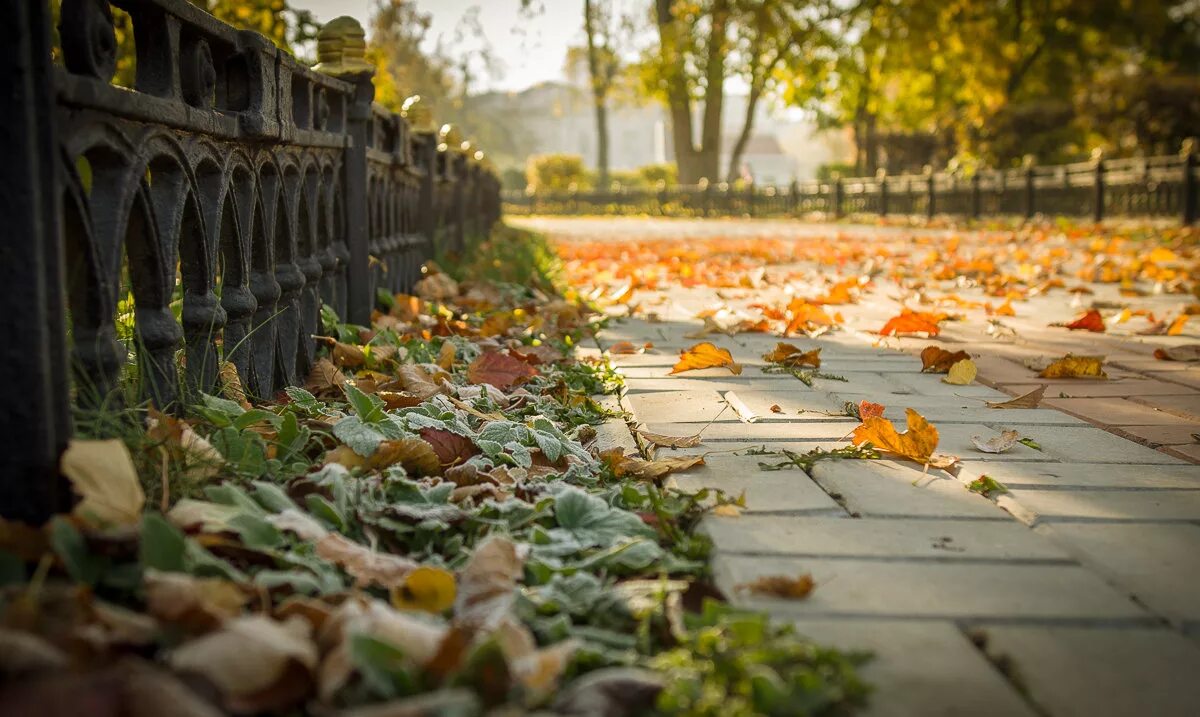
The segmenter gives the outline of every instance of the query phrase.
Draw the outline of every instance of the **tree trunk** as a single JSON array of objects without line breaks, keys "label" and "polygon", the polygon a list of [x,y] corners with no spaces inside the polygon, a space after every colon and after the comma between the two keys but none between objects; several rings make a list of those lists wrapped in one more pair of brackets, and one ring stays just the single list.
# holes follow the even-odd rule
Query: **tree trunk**
[{"label": "tree trunk", "polygon": [[671,12],[672,0],[656,0],[656,20],[660,41],[660,58],[666,77],[668,107],[671,123],[673,147],[680,183],[695,184],[702,177],[697,166],[697,152],[693,142],[691,103],[688,93],[678,39],[679,28]]},{"label": "tree trunk", "polygon": [[725,76],[725,60],[728,49],[728,24],[730,16],[730,0],[714,0],[713,7],[707,61],[705,69],[705,101],[699,163],[699,170],[704,178],[715,179],[720,176],[719,162],[722,139],[723,84]]},{"label": "tree trunk", "polygon": [[599,187],[606,190],[609,183],[609,143],[606,98],[609,87],[609,75],[600,65],[600,60],[595,40],[595,32],[592,0],[584,0],[585,31],[587,38],[588,64],[591,81],[597,133],[597,153],[596,160]]},{"label": "tree trunk", "polygon": [[756,107],[763,90],[762,83],[756,82],[751,85],[747,106],[746,114],[741,131],[731,152],[726,181],[733,182],[739,177],[739,167],[749,139],[752,135]]}]

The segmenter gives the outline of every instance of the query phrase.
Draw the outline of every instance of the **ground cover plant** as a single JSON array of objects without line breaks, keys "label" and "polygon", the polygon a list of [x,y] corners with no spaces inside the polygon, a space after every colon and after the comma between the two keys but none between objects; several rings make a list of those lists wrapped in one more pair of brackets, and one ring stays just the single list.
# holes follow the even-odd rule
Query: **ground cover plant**
[{"label": "ground cover plant", "polygon": [[411,295],[382,296],[371,326],[348,326],[326,311],[319,354],[304,385],[263,397],[247,396],[235,369],[226,364],[218,393],[192,396],[179,411],[139,404],[76,417],[81,435],[64,456],[63,468],[80,502],[42,527],[0,522],[0,713],[49,715],[212,714],[472,715],[477,714],[834,714],[861,703],[867,690],[854,673],[862,657],[820,648],[760,614],[730,609],[708,583],[708,540],[694,529],[709,510],[736,510],[737,498],[714,491],[680,492],[665,484],[666,475],[704,460],[659,460],[606,443],[603,423],[615,418],[620,378],[605,361],[576,358],[575,347],[590,344],[601,317],[561,282],[552,250],[537,236],[503,229],[455,265],[430,265]]}]

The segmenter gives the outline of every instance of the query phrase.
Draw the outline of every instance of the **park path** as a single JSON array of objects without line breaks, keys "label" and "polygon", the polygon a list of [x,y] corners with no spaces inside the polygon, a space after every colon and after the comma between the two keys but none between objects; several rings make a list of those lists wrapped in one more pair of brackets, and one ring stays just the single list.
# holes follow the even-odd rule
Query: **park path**
[{"label": "park path", "polygon": [[[682,489],[718,488],[747,498],[740,516],[707,518],[703,527],[715,540],[714,574],[719,587],[735,604],[765,610],[827,644],[876,652],[864,675],[876,688],[869,715],[1200,715],[1200,467],[1156,441],[1135,442],[1114,433],[1140,426],[1191,426],[1200,411],[1200,386],[1193,371],[1167,377],[1136,338],[1045,331],[1046,324],[1074,310],[1047,303],[1017,327],[1023,340],[980,345],[976,336],[946,332],[941,344],[978,353],[983,385],[951,386],[922,370],[912,352],[930,341],[892,340],[884,347],[871,332],[898,308],[885,285],[861,305],[844,307],[845,329],[813,339],[792,339],[798,347],[821,348],[822,370],[846,380],[816,379],[811,387],[790,376],[762,374],[762,355],[780,339],[762,334],[708,336],[745,367],[740,377],[720,368],[667,376],[680,350],[694,344],[699,312],[720,305],[736,311],[755,301],[781,301],[780,287],[763,286],[748,292],[674,286],[661,291],[639,291],[635,301],[656,316],[617,322],[597,336],[602,350],[619,341],[654,344],[646,353],[611,357],[627,381],[622,401],[637,426],[656,433],[685,437],[703,429],[703,445],[680,453],[710,453],[702,468],[672,477]],[[761,449],[800,451],[841,446],[858,421],[844,416],[843,405],[865,399],[888,406],[885,416],[903,424],[905,408],[915,408],[940,430],[939,452],[961,458],[954,475],[895,460],[818,461],[811,469],[762,470],[759,462],[780,463],[784,455],[761,455]],[[1119,357],[1109,382],[1078,381],[1050,388],[1043,408],[999,411],[984,405],[1032,387],[1034,374],[1019,362],[1028,354],[1092,353],[1098,347]],[[812,574],[817,587],[804,601],[763,598],[737,588],[761,576]],[[973,448],[971,436],[991,437],[1015,429],[1041,449],[1019,444],[1004,454],[988,455]],[[1006,486],[1007,492],[989,499],[966,488],[984,474]],[[1082,419],[1094,397],[1111,413],[1101,427]],[[643,229],[678,237],[688,224],[644,222]],[[569,238],[572,224],[562,219],[545,230]],[[628,235],[629,224],[611,223],[614,243]],[[604,224],[592,222],[585,230],[593,241]]]}]

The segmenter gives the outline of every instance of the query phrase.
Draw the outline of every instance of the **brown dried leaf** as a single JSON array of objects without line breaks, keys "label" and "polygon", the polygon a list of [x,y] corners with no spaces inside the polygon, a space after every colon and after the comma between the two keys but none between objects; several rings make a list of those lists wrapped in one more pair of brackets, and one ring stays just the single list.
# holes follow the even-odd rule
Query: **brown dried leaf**
[{"label": "brown dried leaf", "polygon": [[1100,356],[1076,356],[1069,354],[1064,357],[1053,362],[1038,374],[1041,378],[1080,378],[1107,379],[1107,375],[1102,368],[1104,357]]},{"label": "brown dried leaf", "polygon": [[230,581],[217,578],[198,578],[188,574],[164,572],[148,568],[143,577],[143,583],[148,613],[162,622],[177,626],[188,632],[201,633],[213,629],[226,620],[240,614],[249,597],[242,587]]},{"label": "brown dried leaf", "polygon": [[701,441],[701,437],[699,433],[691,436],[683,437],[673,437],[641,430],[637,430],[638,434],[642,436],[645,440],[656,446],[670,448],[691,448],[700,445]]},{"label": "brown dried leaf", "polygon": [[373,583],[389,589],[403,585],[408,575],[420,565],[414,561],[398,555],[376,552],[363,545],[353,541],[338,533],[328,532],[315,543],[315,551],[318,556],[335,563],[356,579],[358,585],[362,588]]},{"label": "brown dried leaf", "polygon": [[1190,344],[1180,346],[1161,348],[1156,349],[1154,353],[1155,358],[1160,360],[1190,362],[1200,361],[1200,344]]},{"label": "brown dried leaf", "polygon": [[965,351],[958,351],[952,352],[935,345],[925,347],[920,356],[923,365],[922,372],[943,373],[948,372],[951,366],[960,361],[970,359],[970,355]]},{"label": "brown dried leaf", "polygon": [[419,476],[435,476],[441,473],[442,462],[434,447],[428,441],[415,437],[406,437],[399,439],[385,440],[380,443],[375,452],[368,460],[368,464],[371,468],[380,469],[399,463],[411,474]]},{"label": "brown dried leaf", "polygon": [[1015,398],[1002,402],[987,402],[988,408],[1001,409],[1031,409],[1039,406],[1048,385],[1043,384],[1034,390]]},{"label": "brown dried leaf", "polygon": [[527,363],[506,353],[494,352],[489,352],[479,355],[468,367],[467,375],[470,383],[475,384],[489,384],[501,390],[506,390],[537,375],[538,371]]},{"label": "brown dried leaf", "polygon": [[1013,430],[1003,430],[1001,435],[985,440],[980,436],[972,436],[971,440],[973,445],[981,452],[992,454],[996,454],[1003,453],[1012,448],[1020,437],[1020,432]]},{"label": "brown dried leaf", "polygon": [[306,380],[305,387],[310,393],[320,398],[340,398],[344,396],[342,387],[346,382],[346,378],[342,371],[328,358],[321,358],[315,363]]},{"label": "brown dried leaf", "polygon": [[778,575],[760,577],[750,582],[737,585],[734,589],[739,592],[749,592],[759,595],[788,599],[805,599],[815,587],[815,582],[810,574],[806,573],[797,577]]},{"label": "brown dried leaf", "polygon": [[820,348],[805,351],[798,347],[780,341],[776,347],[762,357],[765,361],[788,367],[800,367],[807,366],[819,368],[821,364],[820,353]]}]

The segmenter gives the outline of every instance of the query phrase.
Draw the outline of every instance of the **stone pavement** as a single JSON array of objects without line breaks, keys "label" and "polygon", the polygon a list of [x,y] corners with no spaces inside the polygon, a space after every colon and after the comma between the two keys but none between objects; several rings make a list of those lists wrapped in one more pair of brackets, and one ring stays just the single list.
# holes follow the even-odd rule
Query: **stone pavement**
[{"label": "stone pavement", "polygon": [[[703,288],[672,288],[660,298],[640,291],[638,299],[657,308],[658,319],[620,321],[597,337],[602,349],[623,340],[655,345],[645,354],[611,357],[627,380],[622,402],[638,425],[657,433],[686,437],[702,430],[703,445],[682,452],[709,453],[704,467],[673,477],[684,490],[712,487],[746,495],[746,509],[739,517],[710,517],[704,524],[715,544],[714,573],[718,585],[735,604],[765,610],[825,643],[877,653],[863,673],[876,687],[868,715],[1200,715],[1200,467],[1187,460],[1195,451],[1161,451],[1162,428],[1199,415],[1195,377],[1189,370],[1148,362],[1145,349],[1115,337],[1039,330],[1072,310],[1050,305],[1020,328],[1031,340],[978,346],[977,337],[949,332],[943,343],[966,341],[989,385],[951,386],[926,373],[911,352],[931,342],[906,339],[883,347],[867,331],[897,312],[883,300],[847,308],[847,330],[791,342],[804,348],[821,347],[822,370],[846,380],[816,379],[812,388],[790,376],[764,375],[762,357],[780,338],[761,334],[708,336],[745,367],[740,377],[720,368],[667,376],[679,350],[694,344],[700,310],[723,302],[735,310],[752,299]],[[840,447],[858,422],[845,416],[842,405],[864,399],[887,405],[887,416],[903,424],[904,408],[915,408],[940,430],[939,451],[961,458],[954,475],[899,460],[817,462],[811,470],[761,471],[760,461],[777,462],[784,456],[759,452]],[[1049,388],[1042,408],[1000,411],[983,403],[1025,391],[1038,383],[1018,359],[1031,354],[1082,353],[1079,341],[1094,342],[1118,356],[1112,382],[1074,382]],[[817,589],[800,601],[757,597],[736,587],[764,575],[812,573]],[[1019,444],[1004,454],[985,454],[972,447],[971,436],[992,437],[1008,428],[1034,440],[1041,450]],[[985,474],[1008,488],[992,500],[967,490],[967,484]],[[1100,412],[1106,426],[1141,440],[1135,442],[1088,422]]]}]

